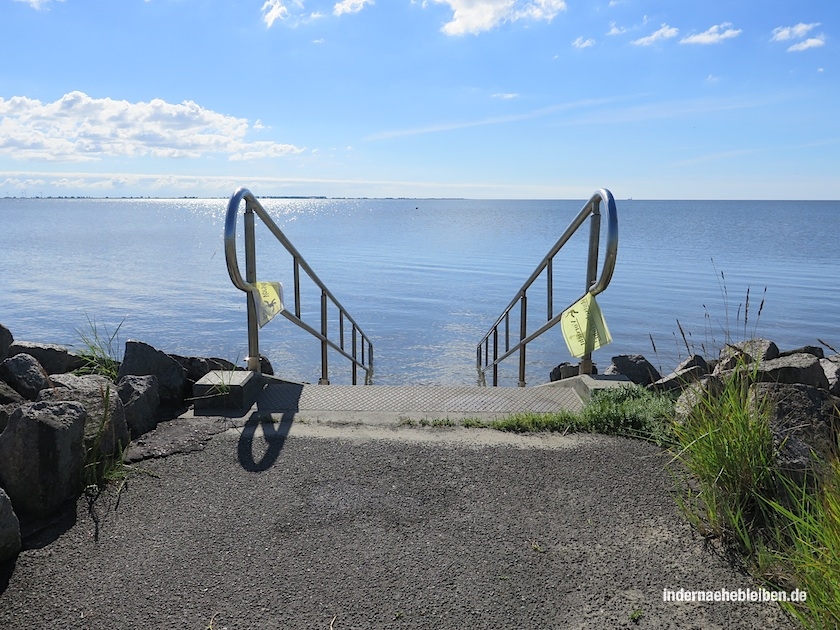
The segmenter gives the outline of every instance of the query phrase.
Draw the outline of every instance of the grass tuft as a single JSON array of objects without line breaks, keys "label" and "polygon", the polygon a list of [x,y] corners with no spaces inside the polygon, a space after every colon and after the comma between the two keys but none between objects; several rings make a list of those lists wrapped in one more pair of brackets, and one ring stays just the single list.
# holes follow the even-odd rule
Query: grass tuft
[{"label": "grass tuft", "polygon": [[120,365],[118,357],[119,339],[119,332],[124,322],[125,318],[117,325],[115,329],[110,333],[105,325],[97,324],[96,319],[86,315],[87,321],[87,330],[75,329],[82,345],[82,349],[79,354],[85,364],[75,372],[80,375],[89,374],[97,374],[105,376],[116,383]]}]

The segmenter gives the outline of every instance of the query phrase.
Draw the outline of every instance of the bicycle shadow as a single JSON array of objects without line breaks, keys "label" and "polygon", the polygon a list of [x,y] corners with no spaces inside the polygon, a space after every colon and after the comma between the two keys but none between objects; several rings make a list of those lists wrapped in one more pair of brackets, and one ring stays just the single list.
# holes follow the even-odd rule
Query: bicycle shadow
[{"label": "bicycle shadow", "polygon": [[[303,387],[302,384],[287,383],[280,387],[273,398],[262,398],[258,401],[256,410],[243,427],[237,446],[237,457],[242,468],[250,472],[264,472],[275,464],[283,448],[294,421],[295,416],[299,409],[299,403]],[[279,423],[274,419],[279,415]]]}]

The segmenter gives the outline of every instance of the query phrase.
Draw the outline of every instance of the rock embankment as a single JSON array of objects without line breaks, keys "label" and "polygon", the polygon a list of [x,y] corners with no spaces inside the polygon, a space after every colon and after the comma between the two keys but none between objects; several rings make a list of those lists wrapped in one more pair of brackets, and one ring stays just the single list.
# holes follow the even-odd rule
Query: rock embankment
[{"label": "rock embankment", "polygon": [[643,355],[623,355],[614,357],[604,374],[622,374],[635,383],[653,390],[672,393],[678,397],[676,405],[677,420],[687,418],[695,406],[723,391],[727,380],[737,376],[748,389],[749,398],[755,405],[767,403],[770,413],[769,423],[773,437],[774,465],[798,483],[815,476],[825,463],[837,457],[838,437],[840,430],[840,353],[826,357],[821,347],[809,346],[781,352],[773,341],[758,338],[726,346],[715,359],[694,355],[681,362],[672,373],[663,376]]},{"label": "rock embankment", "polygon": [[90,360],[58,345],[15,341],[11,332],[0,324],[0,562],[17,555],[21,546],[20,517],[27,519],[46,519],[58,513],[68,500],[75,500],[82,491],[83,467],[93,461],[119,457],[130,442],[155,429],[162,417],[172,417],[187,405],[194,383],[212,370],[234,370],[237,366],[223,359],[188,357],[167,354],[139,341],[126,341],[124,356],[113,379],[93,372]]}]

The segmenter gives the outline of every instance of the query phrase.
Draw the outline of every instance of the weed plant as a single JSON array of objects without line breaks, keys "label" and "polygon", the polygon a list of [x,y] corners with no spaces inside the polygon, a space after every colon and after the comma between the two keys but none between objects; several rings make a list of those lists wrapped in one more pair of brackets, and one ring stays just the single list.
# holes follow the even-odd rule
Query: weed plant
[{"label": "weed plant", "polygon": [[673,424],[672,431],[676,444],[674,459],[680,461],[692,475],[697,487],[688,490],[680,501],[681,508],[701,533],[737,543],[743,554],[755,553],[755,532],[763,531],[771,521],[766,501],[775,495],[777,477],[773,464],[773,439],[769,423],[771,408],[767,400],[753,400],[750,394],[751,371],[743,363],[724,379],[722,390],[714,395],[703,396],[685,421]]},{"label": "weed plant", "polygon": [[96,319],[86,315],[87,323],[87,330],[75,329],[82,345],[82,349],[79,354],[85,364],[75,372],[79,374],[97,374],[102,375],[116,382],[120,365],[118,357],[119,339],[119,332],[125,319],[124,317],[111,333],[104,325],[97,324]]},{"label": "weed plant", "polygon": [[834,459],[815,490],[809,490],[806,485],[798,486],[784,478],[786,500],[772,499],[766,500],[766,505],[775,515],[779,523],[777,534],[780,539],[772,550],[763,550],[758,559],[758,566],[766,573],[768,566],[781,575],[776,581],[783,583],[790,589],[797,588],[807,593],[807,601],[800,603],[784,603],[783,607],[791,613],[807,628],[840,628],[840,461]]},{"label": "weed plant", "polygon": [[104,411],[93,439],[89,441],[85,440],[81,485],[87,495],[96,494],[106,485],[110,482],[121,481],[127,476],[127,471],[123,461],[123,454],[124,445],[120,445],[115,454],[103,454],[101,447],[110,419],[110,407],[111,387],[105,387],[102,393]]}]

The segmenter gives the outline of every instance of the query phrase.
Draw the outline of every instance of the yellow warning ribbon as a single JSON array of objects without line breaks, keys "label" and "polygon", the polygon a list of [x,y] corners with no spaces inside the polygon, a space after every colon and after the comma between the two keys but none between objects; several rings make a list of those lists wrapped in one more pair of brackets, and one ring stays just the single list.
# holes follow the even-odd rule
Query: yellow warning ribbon
[{"label": "yellow warning ribbon", "polygon": [[578,358],[612,342],[612,339],[601,311],[594,297],[587,292],[583,297],[563,312],[560,319],[562,333],[570,353],[573,357]]},{"label": "yellow warning ribbon", "polygon": [[251,293],[255,306],[259,328],[261,328],[269,322],[278,314],[284,310],[284,306],[282,300],[282,285],[278,282],[255,282]]}]

